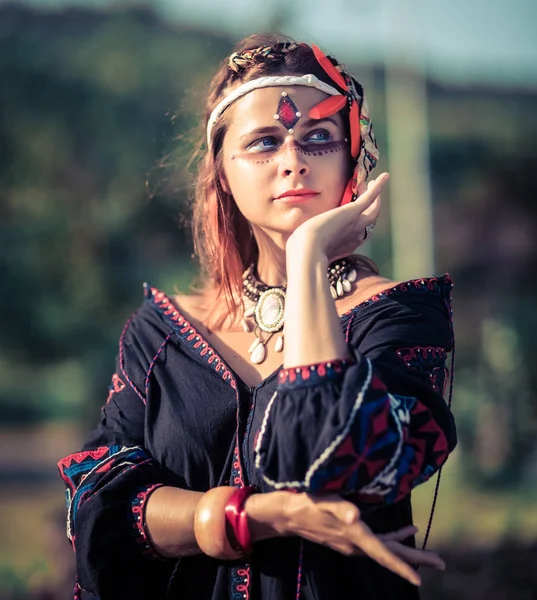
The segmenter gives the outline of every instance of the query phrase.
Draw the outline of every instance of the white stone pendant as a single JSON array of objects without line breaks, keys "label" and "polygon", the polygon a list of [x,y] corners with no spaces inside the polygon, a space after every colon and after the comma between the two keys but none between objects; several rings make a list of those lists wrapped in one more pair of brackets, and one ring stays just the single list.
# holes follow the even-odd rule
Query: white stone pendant
[{"label": "white stone pendant", "polygon": [[284,345],[284,339],[283,335],[279,335],[276,341],[275,346],[275,351],[278,352],[282,352]]},{"label": "white stone pendant", "polygon": [[352,269],[348,274],[346,278],[351,283],[355,281],[357,277],[357,273],[355,269]]},{"label": "white stone pendant", "polygon": [[348,293],[351,291],[352,287],[351,283],[346,279],[342,279],[342,284],[344,292]]},{"label": "white stone pendant", "polygon": [[262,293],[255,307],[255,320],[260,329],[268,333],[273,333],[282,329],[284,322],[285,298],[285,293],[282,289],[276,288],[272,288]]}]

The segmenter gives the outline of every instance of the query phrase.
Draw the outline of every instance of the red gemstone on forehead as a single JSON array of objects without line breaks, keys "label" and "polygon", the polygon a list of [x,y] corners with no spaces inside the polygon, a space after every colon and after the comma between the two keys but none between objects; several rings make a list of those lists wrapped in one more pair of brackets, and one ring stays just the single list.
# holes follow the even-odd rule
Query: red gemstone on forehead
[{"label": "red gemstone on forehead", "polygon": [[286,129],[290,129],[295,126],[299,119],[297,116],[298,109],[291,99],[287,95],[281,97],[278,106],[277,112],[279,120]]}]

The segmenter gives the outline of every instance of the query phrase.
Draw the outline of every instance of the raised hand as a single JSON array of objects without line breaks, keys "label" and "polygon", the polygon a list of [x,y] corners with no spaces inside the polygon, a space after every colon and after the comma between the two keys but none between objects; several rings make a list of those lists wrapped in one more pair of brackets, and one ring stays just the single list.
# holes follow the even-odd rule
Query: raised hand
[{"label": "raised hand", "polygon": [[365,235],[366,227],[375,223],[379,215],[381,206],[380,193],[389,178],[387,172],[368,183],[367,188],[364,183],[360,189],[360,195],[356,201],[325,212],[309,219],[300,225],[287,240],[287,250],[292,249],[296,244],[300,248],[311,245],[328,257],[328,261],[332,261],[350,254],[365,241]]}]

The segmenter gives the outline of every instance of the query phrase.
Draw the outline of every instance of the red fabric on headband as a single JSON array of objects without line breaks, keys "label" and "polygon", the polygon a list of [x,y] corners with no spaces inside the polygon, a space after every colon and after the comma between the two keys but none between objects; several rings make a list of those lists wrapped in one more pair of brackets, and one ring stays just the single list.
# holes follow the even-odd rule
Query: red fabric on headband
[{"label": "red fabric on headband", "polygon": [[311,47],[316,58],[320,65],[336,84],[340,86],[342,89],[347,90],[347,85],[345,80],[343,76],[336,68],[325,54],[316,45],[312,45]]},{"label": "red fabric on headband", "polygon": [[332,96],[322,101],[311,109],[308,114],[309,117],[315,119],[322,119],[335,114],[345,106],[347,102],[346,96],[342,95]]}]

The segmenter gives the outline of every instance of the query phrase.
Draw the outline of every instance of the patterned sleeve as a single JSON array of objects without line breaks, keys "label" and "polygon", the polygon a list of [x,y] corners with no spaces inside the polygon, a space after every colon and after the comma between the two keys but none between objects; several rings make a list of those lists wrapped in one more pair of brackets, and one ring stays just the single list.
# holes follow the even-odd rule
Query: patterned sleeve
[{"label": "patterned sleeve", "polygon": [[397,301],[393,299],[371,305],[353,314],[347,328],[347,341],[352,358],[348,360],[307,366],[281,371],[278,388],[266,410],[255,448],[256,469],[268,489],[292,489],[316,493],[333,492],[352,496],[369,503],[395,502],[408,495],[412,488],[425,481],[442,466],[456,443],[455,427],[451,412],[442,395],[446,377],[446,355],[452,348],[451,312],[440,302],[410,295]]},{"label": "patterned sleeve", "polygon": [[152,364],[139,337],[143,328],[134,316],[127,323],[120,339],[118,359],[105,404],[102,408],[100,424],[90,435],[83,449],[60,460],[58,464],[60,474],[66,485],[68,516],[67,533],[77,556],[77,576],[80,587],[102,600],[114,597],[117,590],[122,589],[121,596],[132,600],[159,596],[158,584],[165,585],[174,562],[158,558],[152,547],[145,528],[145,504],[151,492],[159,486],[170,482],[170,477],[144,448],[145,383]]}]

